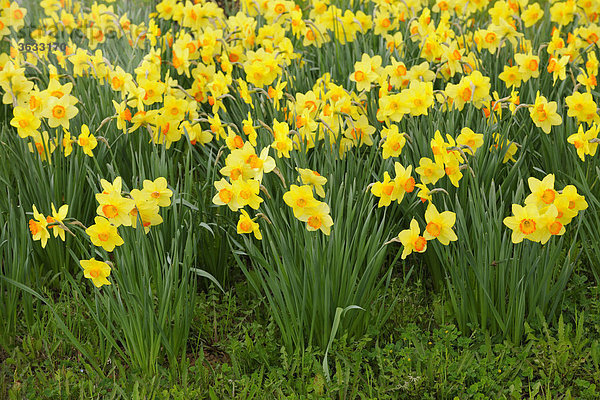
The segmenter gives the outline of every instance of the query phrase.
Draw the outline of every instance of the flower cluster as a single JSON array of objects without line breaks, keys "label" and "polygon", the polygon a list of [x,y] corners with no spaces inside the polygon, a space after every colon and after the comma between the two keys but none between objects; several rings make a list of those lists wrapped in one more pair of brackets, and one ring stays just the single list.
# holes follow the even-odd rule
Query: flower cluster
[{"label": "flower cluster", "polygon": [[[258,221],[264,201],[284,201],[309,231],[319,230],[329,236],[333,222],[328,204],[323,201],[327,179],[311,169],[298,168],[324,153],[337,160],[372,149],[383,167],[393,168],[368,187],[381,208],[401,203],[407,196],[427,204],[423,234],[416,219],[397,237],[404,247],[404,255],[425,251],[427,242],[436,238],[444,245],[457,239],[452,230],[455,218],[451,211],[437,212],[431,195],[460,187],[466,174],[475,175],[473,164],[485,164],[503,171],[534,152],[519,145],[556,141],[583,161],[597,153],[600,125],[597,100],[598,44],[600,39],[599,0],[571,0],[536,3],[525,0],[426,0],[353,2],[348,10],[341,1],[309,0],[304,8],[289,0],[266,1],[240,0],[240,12],[227,17],[215,2],[160,0],[147,21],[136,24],[115,7],[94,2],[89,7],[76,0],[42,0],[43,14],[32,37],[38,44],[56,43],[59,28],[69,34],[80,30],[86,40],[66,40],[64,51],[24,50],[24,39],[14,39],[12,33],[24,27],[27,10],[10,0],[0,0],[0,38],[9,42],[9,53],[0,55],[0,86],[3,104],[11,105],[13,132],[28,141],[30,151],[49,163],[59,154],[103,158],[97,147],[144,134],[148,142],[175,153],[186,145],[192,155],[201,146],[218,152],[215,161],[221,167],[212,202],[236,213],[237,232],[262,238]],[[124,193],[120,177],[112,183],[103,180],[94,224],[86,230],[92,243],[110,252],[124,243],[119,233],[120,226],[148,228],[163,222],[158,209],[169,205],[172,194],[164,178],[143,182],[143,188]],[[564,231],[564,226],[587,205],[572,184],[557,192],[551,174],[542,181],[530,178],[531,195],[505,219],[516,243],[526,239],[543,243]],[[29,225],[32,235],[45,246],[51,232],[64,239],[67,205],[47,217],[35,210]],[[109,110],[98,125],[84,125],[82,119],[89,116],[85,91],[77,91],[82,83],[108,94]],[[297,169],[300,185],[292,184],[281,199],[272,199],[263,182],[263,175],[274,172],[288,188],[280,169]],[[131,69],[106,56],[111,32],[124,47],[144,51]],[[106,284],[111,267],[93,259],[81,265],[95,284]],[[348,67],[318,72],[319,61],[329,59],[328,49],[347,51]],[[562,126],[575,121],[579,131],[559,138]],[[554,25],[551,30],[537,29],[547,22]],[[420,124],[427,116],[437,125]],[[326,175],[325,165],[312,166]],[[539,30],[545,37],[533,37]]]},{"label": "flower cluster", "polygon": [[94,245],[102,247],[107,251],[112,251],[115,247],[124,244],[116,229],[120,226],[142,227],[147,234],[150,227],[161,224],[163,220],[159,213],[159,207],[168,207],[171,203],[172,192],[167,186],[167,182],[164,177],[160,177],[153,181],[144,180],[142,190],[136,189],[131,190],[127,197],[122,196],[122,177],[116,177],[112,184],[102,178],[101,182],[103,192],[96,194],[96,199],[99,204],[97,211],[98,215],[95,219],[95,224],[89,227],[86,231]]},{"label": "flower cluster", "polygon": [[[384,180],[370,185],[371,193],[380,199],[378,205],[379,207],[388,206],[394,201],[401,203],[405,194],[413,192],[415,187],[419,188],[418,195],[423,202],[430,200],[432,191],[427,185],[437,183],[442,177],[447,176],[453,186],[459,187],[459,182],[463,175],[461,171],[468,166],[464,161],[467,154],[474,155],[478,148],[483,145],[483,135],[474,133],[471,129],[465,127],[455,139],[447,133],[445,141],[440,132],[436,131],[434,137],[430,142],[433,158],[425,157],[421,158],[415,172],[419,175],[420,183],[416,183],[415,179],[411,176],[413,165],[406,167],[395,161],[395,176],[392,180],[388,172],[384,172]],[[404,135],[399,135],[396,124],[389,128],[383,146],[383,158],[398,157],[394,154],[389,154],[387,143],[391,141],[397,143],[400,149],[405,143]]]},{"label": "flower cluster", "polygon": [[512,211],[513,215],[504,219],[504,224],[512,230],[512,243],[519,243],[526,239],[544,244],[554,235],[564,235],[566,225],[581,211],[589,207],[583,196],[577,193],[577,189],[572,185],[566,185],[561,192],[554,189],[555,175],[549,174],[542,180],[531,177],[528,181],[531,192],[525,200],[525,206],[517,204],[512,204]]},{"label": "flower cluster", "polygon": [[[111,183],[102,178],[101,183],[103,191],[95,195],[98,202],[97,215],[94,220],[94,224],[84,230],[93,245],[104,248],[107,252],[111,252],[117,247],[125,243],[117,230],[119,226],[143,227],[147,234],[151,226],[161,224],[163,220],[159,213],[159,207],[168,207],[171,203],[172,192],[167,186],[166,178],[160,177],[153,181],[144,179],[142,189],[133,189],[125,198],[122,194],[122,177],[118,177]],[[68,205],[61,206],[57,211],[52,203],[52,214],[44,217],[33,204],[33,217],[28,223],[33,240],[40,240],[44,249],[52,231],[54,237],[59,237],[65,241],[65,230],[75,236],[68,228],[67,224],[78,225],[84,227],[79,221],[67,219]],[[85,277],[92,279],[93,283],[98,287],[104,284],[110,284],[106,279],[110,272],[110,267],[106,263],[93,259],[86,261],[82,260],[81,265],[85,271]]]},{"label": "flower cluster", "polygon": [[439,212],[433,203],[429,203],[425,213],[425,217],[426,225],[422,235],[420,230],[419,223],[413,218],[410,223],[410,228],[400,232],[396,238],[391,241],[399,241],[403,246],[403,250],[401,258],[404,259],[413,252],[422,253],[426,251],[428,241],[436,239],[444,245],[448,245],[452,241],[459,240],[452,229],[456,220],[456,214],[450,211]]},{"label": "flower cluster", "polygon": [[290,185],[290,190],[283,194],[283,201],[293,210],[294,217],[303,222],[306,222],[306,227],[308,231],[314,231],[319,230],[329,236],[333,220],[330,215],[330,209],[327,203],[317,200],[314,196],[313,189],[319,197],[325,197],[323,186],[328,180],[317,172],[309,169],[298,169],[300,175],[298,179],[302,184],[301,186],[295,185]]},{"label": "flower cluster", "polygon": [[[244,209],[247,205],[254,210],[258,209],[263,200],[259,195],[264,174],[275,170],[275,160],[268,155],[269,147],[264,147],[258,155],[250,141],[244,142],[241,136],[235,135],[230,130],[230,143],[233,150],[226,158],[225,165],[219,172],[226,177],[213,183],[217,191],[211,202],[219,206],[226,205],[233,211],[241,213],[237,226],[238,233],[253,233],[258,240],[262,238],[256,218],[252,219]],[[250,129],[245,130],[250,138],[254,137],[251,132],[255,133],[250,121]]]}]

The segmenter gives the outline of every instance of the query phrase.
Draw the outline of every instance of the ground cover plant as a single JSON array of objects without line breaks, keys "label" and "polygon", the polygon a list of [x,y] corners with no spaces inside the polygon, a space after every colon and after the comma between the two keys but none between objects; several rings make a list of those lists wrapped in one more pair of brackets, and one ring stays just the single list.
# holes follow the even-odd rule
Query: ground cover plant
[{"label": "ground cover plant", "polygon": [[536,2],[527,0],[213,1],[0,1],[0,347],[0,398],[596,398],[600,372],[600,312],[597,284],[600,277],[599,113],[597,84],[600,4],[597,0]]}]

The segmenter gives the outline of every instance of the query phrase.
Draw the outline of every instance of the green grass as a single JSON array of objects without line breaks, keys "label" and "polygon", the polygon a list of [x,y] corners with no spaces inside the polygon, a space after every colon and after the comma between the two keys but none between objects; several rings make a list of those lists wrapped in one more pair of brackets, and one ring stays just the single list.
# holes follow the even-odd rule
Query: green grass
[{"label": "green grass", "polygon": [[[403,276],[394,276],[388,289],[389,295],[403,299],[391,306],[388,324],[359,338],[339,337],[330,351],[332,382],[326,383],[321,366],[323,352],[311,348],[302,354],[289,354],[277,344],[281,339],[264,299],[255,297],[247,283],[239,280],[224,296],[214,289],[199,295],[193,314],[188,350],[180,360],[181,374],[173,375],[164,361],[152,375],[144,374],[116,351],[103,367],[104,375],[100,377],[72,346],[46,307],[36,313],[36,319],[29,329],[20,329],[12,346],[0,348],[0,397],[10,399],[34,398],[39,399],[121,398],[125,399],[244,398],[331,398],[432,399],[525,398],[529,399],[568,398],[592,399],[597,397],[600,380],[600,344],[596,338],[600,331],[600,290],[578,275],[568,289],[577,295],[565,310],[557,328],[548,327],[542,315],[537,315],[533,327],[527,327],[526,338],[520,346],[492,342],[489,336],[479,330],[466,336],[448,322],[443,299],[424,286],[422,273],[410,279],[410,288],[403,284]],[[69,329],[96,354],[100,349],[89,308],[85,307],[80,294],[73,294],[69,284],[65,282],[53,306],[58,315],[68,319]]]}]

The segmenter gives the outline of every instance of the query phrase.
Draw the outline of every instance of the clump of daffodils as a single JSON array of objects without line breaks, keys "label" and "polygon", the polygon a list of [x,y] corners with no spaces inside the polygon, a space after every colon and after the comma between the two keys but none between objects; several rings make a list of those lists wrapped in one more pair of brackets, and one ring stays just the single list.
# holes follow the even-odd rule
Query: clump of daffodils
[{"label": "clump of daffodils", "polygon": [[549,174],[542,180],[530,177],[528,182],[531,192],[525,200],[525,205],[513,204],[512,209],[513,215],[505,218],[503,223],[512,230],[512,243],[521,243],[524,239],[545,244],[552,236],[564,234],[566,225],[581,211],[586,209],[588,205],[584,197],[578,193],[576,187],[572,185],[565,186],[560,192],[554,188],[555,175]]},{"label": "clump of daffodils", "polygon": [[[249,140],[244,142],[241,136],[237,135],[231,140],[231,153],[226,157],[225,165],[219,172],[225,177],[213,183],[217,191],[211,202],[220,206],[226,205],[234,212],[240,212],[237,228],[237,233],[253,233],[258,240],[263,239],[256,218],[252,218],[244,208],[248,206],[257,211],[264,200],[260,196],[261,184],[264,174],[273,171],[276,167],[274,159],[269,156],[269,148],[265,147],[258,155],[251,141],[255,143],[256,133],[251,124],[252,122],[249,115],[249,128],[244,130]],[[229,136],[235,136],[231,131]]]},{"label": "clump of daffodils", "polygon": [[422,234],[418,222],[413,218],[410,223],[410,227],[400,232],[397,237],[387,243],[400,242],[403,247],[401,258],[404,259],[413,252],[422,253],[426,251],[428,241],[437,239],[442,245],[447,245],[452,241],[458,240],[453,228],[456,221],[456,214],[450,211],[439,212],[434,204],[430,202],[425,213],[425,220],[426,224]]},{"label": "clump of daffodils", "polygon": [[[159,207],[168,207],[171,203],[172,192],[167,186],[167,182],[164,177],[160,177],[153,181],[144,179],[142,190],[134,189],[123,197],[121,177],[117,177],[112,183],[102,179],[101,184],[103,192],[96,194],[96,199],[99,204],[93,225],[86,228],[78,221],[67,217],[69,206],[65,204],[58,209],[52,204],[52,215],[45,216],[33,205],[33,216],[28,223],[33,240],[40,240],[43,249],[46,245],[48,240],[51,236],[50,231],[55,237],[59,237],[65,241],[65,231],[75,236],[67,225],[74,225],[83,226],[86,233],[93,245],[101,247],[108,252],[112,252],[115,248],[124,244],[123,240],[118,231],[119,226],[130,226],[136,228],[143,228],[147,234],[151,226],[161,224],[163,220],[159,213]],[[84,276],[91,279],[97,287],[110,284],[106,279],[111,271],[106,263],[92,259],[87,261],[82,260],[81,265],[84,269]]]},{"label": "clump of daffodils", "polygon": [[[423,156],[415,170],[421,182],[417,184],[415,179],[412,175],[413,166],[409,165],[405,168],[400,162],[394,161],[395,176],[393,180],[386,170],[383,181],[378,181],[369,185],[372,194],[379,198],[378,207],[386,207],[396,200],[399,205],[407,193],[412,193],[415,187],[419,188],[419,196],[423,202],[430,200],[430,194],[441,189],[429,189],[427,185],[435,185],[442,177],[447,176],[453,186],[458,187],[460,181],[463,176],[462,170],[467,168],[465,157],[469,155],[473,156],[478,149],[483,145],[483,135],[475,133],[470,128],[464,127],[456,139],[447,133],[445,139],[438,130],[434,133],[434,137],[430,142],[433,158]],[[398,157],[406,141],[405,134],[398,133],[397,125],[384,129],[385,137],[383,144],[383,158]]]},{"label": "clump of daffodils", "polygon": [[306,227],[308,231],[314,231],[319,230],[329,236],[333,220],[329,214],[330,210],[329,206],[324,202],[319,201],[314,197],[313,190],[314,185],[309,184],[299,186],[295,185],[290,185],[290,190],[283,195],[283,199],[287,205],[293,209],[294,217],[303,222],[306,222]]}]

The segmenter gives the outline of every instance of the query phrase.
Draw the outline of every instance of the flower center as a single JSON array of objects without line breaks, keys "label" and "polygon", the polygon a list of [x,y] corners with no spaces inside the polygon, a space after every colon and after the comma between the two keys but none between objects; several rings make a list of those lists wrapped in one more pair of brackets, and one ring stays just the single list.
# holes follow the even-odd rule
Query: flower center
[{"label": "flower center", "polygon": [[490,32],[486,34],[485,39],[486,42],[491,44],[492,43],[496,40],[496,34],[492,32]]},{"label": "flower center", "polygon": [[122,86],[123,82],[117,77],[113,77],[112,82],[112,84],[115,89],[119,89]]},{"label": "flower center", "polygon": [[221,189],[219,192],[219,199],[225,203],[229,203],[232,199],[233,196],[231,191],[227,189]]},{"label": "flower center", "polygon": [[120,115],[121,118],[126,121],[131,121],[131,112],[130,110],[126,108]]},{"label": "flower center", "polygon": [[541,198],[544,203],[548,204],[552,204],[554,201],[556,194],[556,192],[552,189],[545,189],[543,193]]},{"label": "flower center", "polygon": [[318,216],[310,216],[307,221],[308,225],[315,229],[319,229],[321,227],[322,223],[321,218]]},{"label": "flower center", "polygon": [[237,134],[234,138],[234,147],[238,148],[242,148],[243,146],[243,139],[238,135]]},{"label": "flower center", "polygon": [[230,176],[232,180],[237,180],[242,174],[242,172],[240,168],[235,168],[231,171]]},{"label": "flower center", "polygon": [[240,223],[240,226],[241,230],[247,233],[252,231],[252,225],[250,221],[246,220]]},{"label": "flower center", "polygon": [[532,71],[536,71],[538,68],[538,62],[534,59],[532,60],[530,60],[528,64],[528,68]]},{"label": "flower center", "polygon": [[555,221],[548,226],[549,232],[553,235],[557,235],[561,230],[563,225],[559,222],[557,221]]},{"label": "flower center", "polygon": [[306,206],[306,202],[307,203],[305,199],[303,198],[301,198],[296,201],[296,205],[301,208]]},{"label": "flower center", "polygon": [[465,88],[462,93],[462,98],[465,102],[470,100],[472,95],[472,92],[470,88]]},{"label": "flower center", "polygon": [[52,113],[53,117],[59,119],[64,117],[65,113],[65,109],[62,105],[58,105],[53,108]]},{"label": "flower center", "polygon": [[102,208],[102,210],[104,214],[107,218],[112,218],[116,217],[119,213],[118,214],[118,209],[113,205],[104,205]]},{"label": "flower center", "polygon": [[410,177],[405,181],[405,182],[403,186],[404,190],[408,193],[412,192],[413,191],[415,186],[415,182],[414,178]]},{"label": "flower center", "polygon": [[245,200],[249,199],[251,195],[251,192],[249,190],[245,189],[241,191],[240,192],[240,197],[244,199]]},{"label": "flower center", "polygon": [[538,114],[538,119],[541,121],[543,121],[547,119],[548,117],[544,104],[539,104],[536,108],[536,110]]},{"label": "flower center", "polygon": [[43,143],[39,142],[36,142],[35,145],[37,151],[40,155],[44,153],[44,147]]},{"label": "flower center", "polygon": [[456,174],[457,168],[455,167],[446,167],[445,169],[445,173],[449,176],[453,175],[455,172]]},{"label": "flower center", "polygon": [[105,232],[98,234],[98,239],[101,241],[106,241],[108,240],[110,236],[109,233]]},{"label": "flower center", "polygon": [[382,191],[386,196],[390,196],[392,194],[394,186],[393,184],[387,184],[383,186],[383,190]]},{"label": "flower center", "polygon": [[427,242],[425,238],[421,236],[418,236],[414,241],[413,245],[416,251],[418,252],[422,252],[425,248]]},{"label": "flower center", "polygon": [[432,236],[437,237],[440,235],[441,231],[441,227],[439,224],[432,222],[431,222],[427,224],[426,228],[427,232],[431,234]]},{"label": "flower center", "polygon": [[30,219],[29,222],[29,229],[32,235],[35,235],[39,233],[41,229],[40,228],[40,224],[36,221],[34,219]]},{"label": "flower center", "polygon": [[520,222],[519,227],[520,230],[523,234],[528,235],[532,233],[535,232],[536,228],[536,224],[534,220],[532,219],[524,219]]}]

